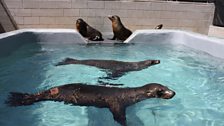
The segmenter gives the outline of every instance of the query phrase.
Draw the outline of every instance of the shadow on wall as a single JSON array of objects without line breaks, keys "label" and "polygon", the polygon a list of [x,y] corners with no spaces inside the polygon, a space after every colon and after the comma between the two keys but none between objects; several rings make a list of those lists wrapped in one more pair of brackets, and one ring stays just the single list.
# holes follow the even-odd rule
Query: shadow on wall
[{"label": "shadow on wall", "polygon": [[5,31],[1,23],[0,24],[0,34],[3,33],[5,33]]},{"label": "shadow on wall", "polygon": [[5,1],[0,0],[0,18],[1,16],[0,21],[0,33],[8,32],[10,31],[17,30],[18,28],[16,23],[13,17],[7,7],[5,3],[3,2]]},{"label": "shadow on wall", "polygon": [[213,21],[213,25],[221,27],[224,27],[224,1],[222,0],[216,0],[215,3],[215,12]]}]

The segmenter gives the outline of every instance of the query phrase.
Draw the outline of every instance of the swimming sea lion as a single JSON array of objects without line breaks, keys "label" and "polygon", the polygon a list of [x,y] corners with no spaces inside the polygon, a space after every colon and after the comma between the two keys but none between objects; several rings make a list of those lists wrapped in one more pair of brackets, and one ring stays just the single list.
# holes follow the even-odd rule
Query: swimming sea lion
[{"label": "swimming sea lion", "polygon": [[89,25],[82,19],[80,18],[81,19],[77,19],[76,23],[76,27],[78,31],[81,35],[89,40],[94,41],[103,41],[104,39],[103,40],[102,36],[101,32],[100,32]]},{"label": "swimming sea lion", "polygon": [[92,106],[100,108],[108,108],[113,115],[114,120],[115,120],[123,126],[126,126],[126,108],[136,103],[146,99],[153,98],[171,99],[176,93],[165,86],[155,83],[147,84],[141,87],[128,88],[108,87],[103,86],[89,85],[78,83],[74,83],[70,84],[54,87],[48,90],[39,93],[33,94],[15,92],[11,92],[11,93],[8,99],[5,103],[11,106],[16,106],[31,105],[37,102],[44,101],[57,101],[61,102],[62,101],[66,104],[71,104],[77,106]]},{"label": "swimming sea lion", "polygon": [[102,69],[106,70],[108,77],[105,78],[109,79],[113,79],[119,77],[120,77],[126,73],[132,71],[139,71],[143,69],[148,68],[150,66],[155,65],[160,63],[160,60],[147,60],[136,62],[128,62],[112,60],[99,60],[95,59],[83,60],[74,59],[70,58],[66,58],[61,62],[59,62],[56,66],[72,64],[80,64],[84,65],[93,66]]},{"label": "swimming sea lion", "polygon": [[122,23],[119,16],[115,15],[113,16],[108,16],[108,17],[112,22],[112,27],[114,36],[113,37],[111,40],[115,40],[115,39],[123,41],[125,41],[132,33],[129,29],[125,28],[125,27]]},{"label": "swimming sea lion", "polygon": [[164,24],[160,24],[156,26],[155,29],[162,29],[163,25]]}]

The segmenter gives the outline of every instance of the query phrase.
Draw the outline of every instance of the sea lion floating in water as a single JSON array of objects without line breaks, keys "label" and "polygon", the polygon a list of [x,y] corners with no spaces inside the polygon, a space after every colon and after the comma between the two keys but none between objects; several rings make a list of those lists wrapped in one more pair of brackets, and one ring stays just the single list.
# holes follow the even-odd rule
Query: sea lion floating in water
[{"label": "sea lion floating in water", "polygon": [[115,15],[112,16],[108,16],[108,17],[112,22],[112,27],[114,36],[113,37],[111,40],[117,40],[115,39],[119,40],[124,41],[133,33],[123,25],[119,16]]},{"label": "sea lion floating in water", "polygon": [[81,35],[89,40],[94,41],[103,41],[104,39],[102,37],[102,33],[92,27],[86,23],[83,19],[79,18],[78,20],[77,18],[76,24],[76,28]]},{"label": "sea lion floating in water", "polygon": [[123,126],[126,126],[126,108],[136,103],[146,99],[153,98],[171,99],[176,93],[165,86],[155,83],[147,84],[141,87],[129,88],[107,87],[104,86],[88,85],[80,83],[74,83],[70,84],[54,87],[36,94],[21,93],[17,92],[11,92],[9,98],[4,102],[10,106],[20,106],[31,105],[37,102],[44,101],[56,101],[60,102],[62,101],[66,104],[71,104],[77,106],[92,106],[100,108],[108,108],[113,115],[114,120],[115,120]]},{"label": "sea lion floating in water", "polygon": [[114,79],[120,77],[126,73],[132,71],[139,71],[143,69],[148,68],[150,66],[155,65],[160,63],[160,60],[147,60],[136,62],[128,62],[112,60],[99,60],[95,59],[83,60],[74,59],[70,58],[66,58],[61,62],[59,62],[56,66],[72,64],[80,64],[84,65],[93,66],[101,69],[106,70],[108,77],[104,78],[107,79]]}]

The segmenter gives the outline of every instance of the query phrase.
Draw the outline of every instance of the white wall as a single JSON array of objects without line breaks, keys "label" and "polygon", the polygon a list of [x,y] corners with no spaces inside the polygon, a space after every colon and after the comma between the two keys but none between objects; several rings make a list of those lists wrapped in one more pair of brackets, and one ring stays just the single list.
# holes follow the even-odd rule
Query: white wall
[{"label": "white wall", "polygon": [[9,8],[17,23],[20,28],[70,28],[74,29],[76,19],[81,17],[85,20],[91,25],[103,32],[111,32],[111,22],[108,20],[107,15],[119,15],[125,25],[133,31],[137,29],[149,29],[153,28],[158,24],[163,23],[165,29],[180,29],[192,31],[207,34],[209,26],[212,22],[214,10],[214,5],[211,3],[194,3],[188,2],[162,1],[137,2],[125,1],[101,1],[79,0],[4,0]]},{"label": "white wall", "polygon": [[209,27],[209,31],[208,35],[211,36],[215,37],[224,38],[224,27],[219,27],[210,25],[212,26]]}]

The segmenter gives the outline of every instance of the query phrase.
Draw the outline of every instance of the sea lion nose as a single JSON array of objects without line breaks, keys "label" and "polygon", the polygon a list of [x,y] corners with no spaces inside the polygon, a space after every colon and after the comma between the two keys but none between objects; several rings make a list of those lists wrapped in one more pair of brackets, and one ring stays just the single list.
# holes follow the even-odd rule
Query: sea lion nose
[{"label": "sea lion nose", "polygon": [[108,17],[111,21],[112,19],[112,15],[108,15]]},{"label": "sea lion nose", "polygon": [[159,64],[160,62],[160,60],[155,60],[154,62],[155,64]]},{"label": "sea lion nose", "polygon": [[172,96],[173,98],[176,94],[173,90],[171,94],[172,94]]},{"label": "sea lion nose", "polygon": [[175,96],[176,93],[173,91],[170,90],[163,92],[167,95],[165,96],[169,96],[166,98],[170,99]]}]

